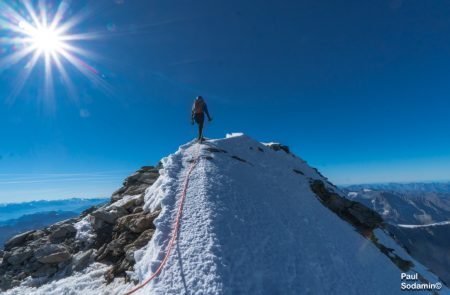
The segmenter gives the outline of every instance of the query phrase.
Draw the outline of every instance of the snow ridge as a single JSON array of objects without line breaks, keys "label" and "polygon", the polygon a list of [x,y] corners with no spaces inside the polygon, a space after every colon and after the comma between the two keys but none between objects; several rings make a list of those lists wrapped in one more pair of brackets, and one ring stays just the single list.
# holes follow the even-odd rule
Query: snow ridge
[{"label": "snow ridge", "polygon": [[[400,289],[400,270],[367,239],[358,234],[352,227],[320,203],[310,188],[310,180],[320,180],[332,187],[316,170],[310,167],[301,159],[284,151],[275,151],[241,134],[232,134],[225,139],[209,140],[203,144],[189,143],[164,160],[160,179],[146,192],[146,208],[151,211],[162,207],[161,215],[155,220],[156,229],[155,236],[148,245],[136,253],[135,278],[142,281],[149,277],[158,267],[164,256],[171,230],[184,177],[190,162],[197,154],[202,158],[193,173],[187,195],[176,247],[160,275],[137,293],[146,294],[363,294],[370,290],[372,294],[405,294]],[[380,239],[396,245],[394,241],[382,231],[376,231]],[[437,277],[418,267],[429,281],[438,282]],[[406,257],[413,261],[406,253],[401,253]]]}]

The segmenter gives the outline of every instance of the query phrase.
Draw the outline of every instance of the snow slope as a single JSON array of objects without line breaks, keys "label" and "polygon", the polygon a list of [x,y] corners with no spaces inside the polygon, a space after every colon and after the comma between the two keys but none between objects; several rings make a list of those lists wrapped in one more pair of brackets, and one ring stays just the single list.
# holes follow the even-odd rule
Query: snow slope
[{"label": "snow slope", "polygon": [[[146,208],[153,211],[162,206],[161,215],[155,220],[156,232],[150,243],[135,255],[137,262],[135,276],[142,282],[154,272],[163,258],[170,237],[171,227],[176,214],[177,204],[187,169],[195,157],[201,157],[191,176],[178,241],[175,249],[160,275],[137,293],[142,294],[398,294],[405,294],[400,289],[400,270],[369,241],[356,232],[351,226],[321,204],[310,189],[309,179],[325,180],[302,160],[282,151],[274,151],[244,135],[234,135],[225,139],[211,140],[202,145],[191,143],[183,146],[174,154],[165,159],[161,177],[146,193]],[[437,278],[422,267],[417,268],[431,282],[438,282]],[[395,244],[390,238],[379,231],[382,240]],[[408,260],[414,260],[405,253],[400,253]],[[294,173],[293,168],[304,173]]]},{"label": "snow slope", "polygon": [[25,282],[21,286],[0,294],[9,295],[60,295],[75,295],[79,294],[88,295],[100,294],[104,295],[125,294],[125,289],[130,286],[126,285],[123,279],[117,280],[108,285],[105,285],[104,275],[109,266],[99,263],[93,263],[87,268],[80,272],[76,272],[71,276],[54,280],[37,288],[32,287],[33,283],[31,279]]},{"label": "snow slope", "polygon": [[[162,209],[159,217],[155,220],[156,232],[147,246],[135,252],[135,271],[129,275],[141,282],[147,279],[158,267],[166,252],[186,175],[194,159],[199,157],[198,163],[192,171],[186,197],[177,243],[160,275],[135,294],[358,294],[405,294],[400,288],[400,270],[368,240],[362,237],[354,228],[323,205],[310,189],[310,179],[318,179],[328,183],[316,170],[308,166],[303,160],[281,150],[276,151],[241,134],[233,134],[224,139],[209,140],[203,144],[191,143],[181,146],[177,152],[162,160],[164,166],[157,181],[146,190],[145,209],[151,211]],[[69,277],[54,280],[38,288],[33,288],[26,284],[8,291],[6,295],[15,294],[123,294],[135,286],[117,278],[112,284],[106,285],[103,276],[108,267],[104,264],[94,263],[88,268]],[[381,230],[377,229],[375,234],[380,242],[392,249],[403,258],[412,261],[411,257]],[[439,281],[436,277],[414,261],[416,271],[433,283]],[[80,222],[80,231],[87,233],[82,237],[90,240],[89,227]],[[331,184],[327,184],[329,189],[338,192]],[[449,294],[448,288],[440,294]]]}]

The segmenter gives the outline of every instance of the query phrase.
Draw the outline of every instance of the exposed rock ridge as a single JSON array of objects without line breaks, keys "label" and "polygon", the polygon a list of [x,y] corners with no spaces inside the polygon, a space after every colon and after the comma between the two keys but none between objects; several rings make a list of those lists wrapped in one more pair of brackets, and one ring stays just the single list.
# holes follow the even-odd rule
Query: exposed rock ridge
[{"label": "exposed rock ridge", "polygon": [[[342,219],[346,221],[354,227],[356,231],[368,239],[402,271],[407,272],[411,270],[414,266],[413,261],[406,260],[396,254],[393,249],[385,246],[379,241],[373,231],[378,228],[384,230],[386,227],[381,216],[373,210],[358,202],[353,201],[343,197],[336,193],[328,189],[324,182],[320,180],[314,180],[309,184],[312,190],[320,201],[328,208],[335,213]],[[419,279],[424,283],[428,282],[424,277],[419,274]]]},{"label": "exposed rock ridge", "polygon": [[[33,277],[32,284],[39,285],[57,276],[64,276],[69,275],[73,272],[82,270],[95,260],[113,264],[111,268],[106,274],[106,278],[109,282],[117,276],[125,276],[127,270],[131,270],[134,264],[134,252],[148,243],[154,232],[153,220],[157,217],[159,212],[150,213],[143,210],[145,190],[155,182],[159,176],[160,163],[157,167],[145,166],[124,180],[122,187],[112,194],[110,203],[99,207],[93,207],[85,211],[77,218],[64,221],[55,224],[41,230],[34,230],[15,236],[5,243],[4,251],[0,251],[0,290],[4,291],[18,285],[28,277]],[[92,228],[91,239],[79,238],[82,226]]]}]

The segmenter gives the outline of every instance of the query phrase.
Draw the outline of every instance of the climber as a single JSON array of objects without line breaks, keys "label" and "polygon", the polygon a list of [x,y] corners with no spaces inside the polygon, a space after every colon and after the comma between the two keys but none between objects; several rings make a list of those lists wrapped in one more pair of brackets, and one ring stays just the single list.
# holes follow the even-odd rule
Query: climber
[{"label": "climber", "polygon": [[210,122],[212,119],[209,114],[208,110],[207,105],[202,97],[203,96],[197,96],[194,102],[192,109],[192,124],[194,124],[194,120],[198,125],[198,141],[202,142],[204,140],[203,136],[204,114],[206,114]]}]

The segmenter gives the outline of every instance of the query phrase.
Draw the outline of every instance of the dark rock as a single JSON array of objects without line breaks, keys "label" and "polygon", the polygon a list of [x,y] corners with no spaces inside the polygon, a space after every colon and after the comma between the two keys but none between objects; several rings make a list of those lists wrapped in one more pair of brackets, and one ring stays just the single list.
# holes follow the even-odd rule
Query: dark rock
[{"label": "dark rock", "polygon": [[101,204],[99,205],[93,206],[85,210],[80,214],[79,219],[84,218],[86,216],[99,209],[106,206],[105,204]]},{"label": "dark rock", "polygon": [[[396,254],[394,253],[394,249],[389,248],[380,243],[375,237],[375,236],[371,235],[370,238],[371,240],[378,249],[384,254],[400,269],[404,272],[406,272],[410,271],[413,266],[414,268],[414,263],[410,261],[404,259],[400,257]],[[425,278],[419,278],[419,280],[425,283],[427,281],[423,279]]]},{"label": "dark rock", "polygon": [[130,262],[134,263],[135,261],[134,257],[134,253],[136,250],[136,246],[135,248],[133,244],[129,245],[125,248],[125,259],[129,261]]},{"label": "dark rock", "polygon": [[61,245],[55,244],[47,244],[36,250],[35,256],[37,260],[38,261],[45,264],[55,264],[66,261],[70,260],[72,256],[71,255],[68,251],[67,248]]},{"label": "dark rock", "polygon": [[38,240],[44,237],[45,237],[46,233],[42,230],[37,230],[35,231],[29,235],[28,239],[32,241],[31,242]]},{"label": "dark rock", "polygon": [[141,195],[139,198],[135,199],[135,204],[133,205],[138,206],[143,206],[144,204],[144,195]]},{"label": "dark rock", "polygon": [[132,212],[133,208],[136,206],[135,203],[136,200],[134,198],[130,198],[128,201],[121,205],[119,206],[122,208],[128,211],[128,212]]},{"label": "dark rock", "polygon": [[371,230],[382,225],[383,221],[380,215],[362,204],[347,199],[327,189],[323,181],[319,180],[316,180],[311,183],[311,188],[312,190],[323,204],[342,218],[353,225],[362,232],[368,229]]},{"label": "dark rock", "polygon": [[8,240],[5,244],[4,248],[8,251],[15,247],[20,246],[22,246],[26,241],[30,234],[34,233],[36,231],[34,230],[30,231],[28,231],[24,233],[17,235]]},{"label": "dark rock", "polygon": [[232,158],[242,162],[247,163],[247,161],[237,156],[232,156]]},{"label": "dark rock", "polygon": [[98,232],[103,231],[103,228],[107,226],[107,225],[111,227],[111,229],[113,225],[102,220],[103,219],[97,218],[93,218],[93,220],[92,225],[95,231]]},{"label": "dark rock", "polygon": [[33,272],[37,270],[43,266],[43,264],[34,259],[30,259],[30,261],[25,265],[24,269],[28,272]]},{"label": "dark rock", "polygon": [[132,268],[132,265],[128,260],[124,259],[118,263],[114,265],[111,268],[111,269],[106,272],[105,277],[106,281],[109,283],[113,281],[115,277],[123,275],[125,271]]},{"label": "dark rock", "polygon": [[305,175],[303,172],[297,169],[293,169],[293,173],[294,172],[301,175]]},{"label": "dark rock", "polygon": [[0,290],[7,290],[9,289],[17,286],[20,285],[20,281],[14,279],[14,276],[10,274],[6,274],[4,275],[0,275]]},{"label": "dark rock", "polygon": [[11,256],[11,252],[9,252],[5,251],[3,255],[2,262],[1,266],[2,265],[3,265],[7,263],[7,259]]},{"label": "dark rock", "polygon": [[137,234],[130,232],[122,232],[119,236],[111,241],[107,246],[103,247],[98,251],[97,256],[97,261],[102,261],[106,260],[114,263],[120,260],[124,256],[125,252],[125,246],[133,242],[138,236]]},{"label": "dark rock", "polygon": [[281,143],[273,143],[266,145],[273,150],[278,151],[282,150],[283,151],[289,154],[290,154],[290,150],[288,146],[280,144]]},{"label": "dark rock", "polygon": [[125,255],[125,259],[134,264],[135,263],[134,256],[134,252],[148,244],[154,233],[154,229],[151,229],[144,231],[134,242],[124,247]]},{"label": "dark rock", "polygon": [[55,266],[54,266],[47,264],[43,264],[40,268],[33,272],[31,274],[33,278],[43,277],[47,277],[51,276],[57,272],[58,270],[59,269]]},{"label": "dark rock", "polygon": [[149,229],[145,231],[141,233],[141,234],[133,243],[133,247],[134,245],[136,249],[139,249],[143,247],[148,244],[148,243],[151,239],[155,231],[154,229]]},{"label": "dark rock", "polygon": [[314,171],[320,176],[325,179],[327,179],[317,168],[313,168]]},{"label": "dark rock", "polygon": [[51,234],[50,235],[50,241],[55,242],[63,240],[67,238],[74,237],[75,237],[76,233],[76,231],[75,227],[71,224],[61,224],[63,225],[57,227],[53,229]]},{"label": "dark rock", "polygon": [[144,214],[143,213],[143,212],[136,214],[143,214],[142,216],[138,217],[137,218],[132,220],[128,227],[130,230],[136,233],[141,233],[148,229],[154,229],[155,227],[153,222],[155,218],[157,218],[160,212],[160,210],[159,210],[152,213],[148,213]]},{"label": "dark rock", "polygon": [[139,206],[141,207],[136,207],[134,208],[132,213],[134,214],[138,213],[143,212],[143,207]]},{"label": "dark rock", "polygon": [[157,167],[149,166],[145,166],[137,171],[132,175],[125,179],[123,185],[120,189],[113,193],[111,200],[114,202],[121,199],[126,195],[139,195],[144,193],[147,188],[151,185],[158,179],[159,175],[159,170],[161,167],[159,164]]},{"label": "dark rock", "polygon": [[115,208],[108,209],[108,210],[104,208],[94,211],[91,215],[95,217],[96,221],[98,219],[105,222],[110,224],[114,224],[117,219],[127,214],[128,212],[124,209],[121,207],[113,207]]},{"label": "dark rock", "polygon": [[212,153],[227,153],[227,151],[225,151],[225,150],[213,147],[208,147],[204,149]]},{"label": "dark rock", "polygon": [[159,214],[159,211],[152,213],[148,213],[142,212],[125,216],[118,219],[116,227],[120,230],[127,229],[135,233],[140,233],[150,228],[154,228],[153,221]]},{"label": "dark rock", "polygon": [[356,202],[351,204],[353,205],[348,209],[349,213],[353,215],[361,224],[364,224],[370,228],[375,228],[380,225],[383,221],[380,215],[374,211],[359,203]]},{"label": "dark rock", "polygon": [[11,287],[15,287],[20,285],[21,282],[17,279],[15,277],[12,279],[11,286]]},{"label": "dark rock", "polygon": [[[118,276],[125,276],[127,271],[132,269],[135,263],[134,256],[135,251],[145,246],[149,242],[153,235],[155,230],[153,229],[148,229],[139,234],[130,231],[130,227],[125,224],[126,218],[119,220],[120,221],[125,222],[116,225],[113,240],[107,245],[99,249],[97,253],[97,261],[109,261],[114,263],[113,267],[105,274],[105,279],[109,282]],[[141,215],[140,218],[147,218],[152,221],[160,212],[155,212],[150,214]]]},{"label": "dark rock", "polygon": [[80,252],[74,255],[72,259],[72,269],[75,271],[79,271],[87,267],[91,260],[93,256],[94,252],[91,248],[90,250],[84,252]]},{"label": "dark rock", "polygon": [[93,246],[94,248],[98,249],[104,245],[108,244],[112,239],[113,231],[114,226],[110,224],[103,222],[101,222],[101,226],[95,225],[94,226],[96,234],[96,238],[94,243]]},{"label": "dark rock", "polygon": [[33,251],[30,247],[27,247],[23,248],[16,248],[10,253],[9,254],[7,258],[5,256],[5,259],[9,264],[14,265],[18,265],[22,263],[28,259],[32,256],[33,256]]}]

